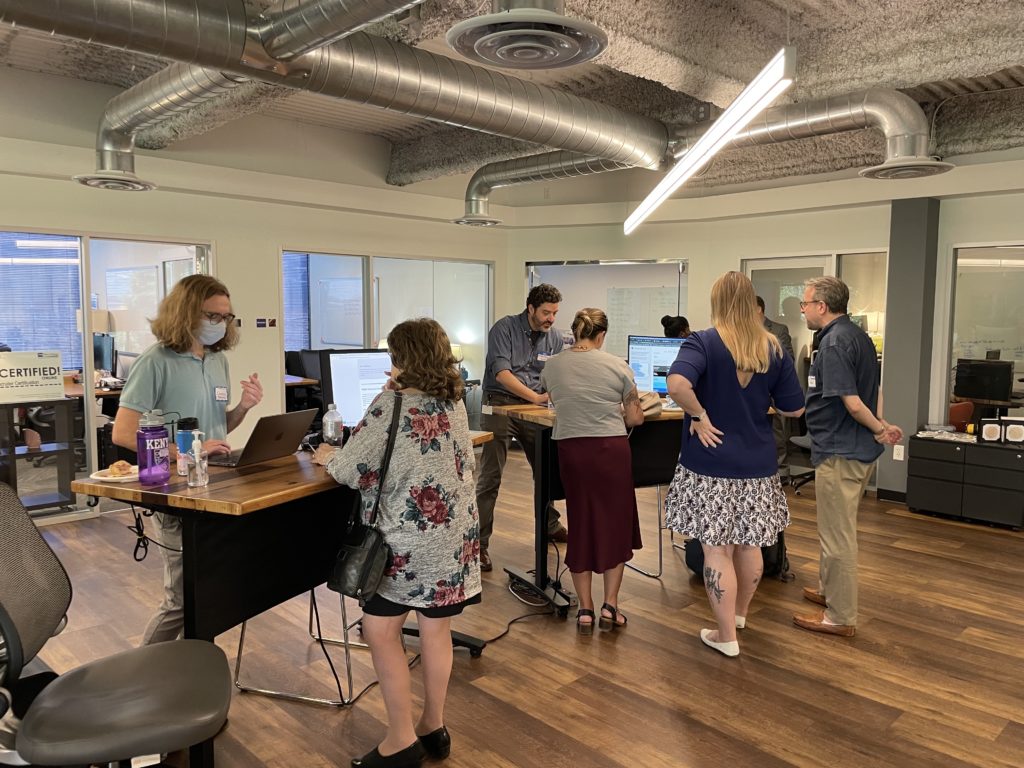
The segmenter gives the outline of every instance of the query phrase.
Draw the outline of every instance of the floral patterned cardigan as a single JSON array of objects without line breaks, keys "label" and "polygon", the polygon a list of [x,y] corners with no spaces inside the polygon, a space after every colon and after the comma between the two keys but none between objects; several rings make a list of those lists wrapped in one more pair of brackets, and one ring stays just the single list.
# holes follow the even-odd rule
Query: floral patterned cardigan
[{"label": "floral patterned cardigan", "polygon": [[[415,609],[459,604],[481,592],[479,563],[480,541],[473,472],[475,463],[466,410],[462,402],[443,401],[429,395],[403,393],[395,445],[384,485],[377,524],[394,554],[377,594],[389,600]],[[362,496],[364,520],[368,520],[374,504],[396,396],[387,390],[378,395],[344,447],[336,451],[325,468],[340,483],[359,490]]]}]

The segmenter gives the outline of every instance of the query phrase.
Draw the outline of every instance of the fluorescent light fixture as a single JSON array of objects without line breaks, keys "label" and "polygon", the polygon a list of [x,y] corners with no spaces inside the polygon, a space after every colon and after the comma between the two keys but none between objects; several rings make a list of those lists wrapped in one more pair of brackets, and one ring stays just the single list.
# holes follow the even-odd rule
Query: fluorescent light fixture
[{"label": "fluorescent light fixture", "polygon": [[15,240],[15,246],[20,249],[72,249],[77,250],[79,247],[79,240]]},{"label": "fluorescent light fixture", "polygon": [[628,235],[680,186],[704,166],[718,151],[724,147],[761,112],[792,84],[795,73],[795,48],[788,46],[781,49],[771,61],[740,94],[690,149],[686,151],[655,188],[624,222],[624,232]]}]

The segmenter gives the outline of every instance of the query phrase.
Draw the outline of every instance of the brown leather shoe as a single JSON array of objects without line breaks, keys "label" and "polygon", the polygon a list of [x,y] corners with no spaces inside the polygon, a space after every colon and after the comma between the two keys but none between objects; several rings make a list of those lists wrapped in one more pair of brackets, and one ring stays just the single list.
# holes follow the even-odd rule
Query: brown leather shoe
[{"label": "brown leather shoe", "polygon": [[480,555],[480,570],[483,572],[491,572],[493,569],[493,565],[487,549],[485,548],[481,548]]},{"label": "brown leather shoe", "polygon": [[825,623],[824,618],[824,612],[820,612],[812,615],[800,615],[798,614],[793,616],[793,623],[797,626],[810,631],[846,637],[853,637],[856,631],[856,627],[851,625],[837,625]]},{"label": "brown leather shoe", "polygon": [[568,530],[563,526],[559,526],[556,530],[548,534],[549,541],[553,541],[559,543],[568,543]]},{"label": "brown leather shoe", "polygon": [[816,604],[823,606],[827,606],[825,595],[809,587],[803,587],[803,595],[804,599]]}]

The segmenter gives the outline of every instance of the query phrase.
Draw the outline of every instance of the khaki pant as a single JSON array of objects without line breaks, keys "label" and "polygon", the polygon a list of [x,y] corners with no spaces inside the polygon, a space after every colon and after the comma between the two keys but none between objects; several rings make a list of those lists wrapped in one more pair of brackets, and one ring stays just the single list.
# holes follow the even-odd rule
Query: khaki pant
[{"label": "khaki pant", "polygon": [[182,549],[182,523],[180,518],[173,515],[156,512],[150,520],[159,533],[150,537],[164,546],[151,547],[159,550],[163,564],[164,598],[145,630],[142,643],[144,645],[175,640],[183,636],[184,624],[184,615]]},{"label": "khaki pant", "polygon": [[[494,522],[494,510],[510,444],[513,437],[519,442],[523,449],[532,471],[535,476],[534,459],[536,429],[520,421],[493,414],[483,414],[481,418],[480,429],[494,433],[494,440],[484,443],[477,469],[476,497],[480,526],[480,542],[483,549],[488,548]],[[484,394],[483,405],[522,405],[523,401],[513,398]],[[548,533],[554,533],[560,526],[560,512],[549,503],[547,513]]]},{"label": "khaki pant", "polygon": [[819,566],[820,587],[827,601],[826,619],[837,624],[856,626],[858,608],[857,559],[858,555],[857,528],[858,507],[873,468],[873,464],[832,456],[817,466],[815,472],[815,488],[818,530],[821,547]]}]

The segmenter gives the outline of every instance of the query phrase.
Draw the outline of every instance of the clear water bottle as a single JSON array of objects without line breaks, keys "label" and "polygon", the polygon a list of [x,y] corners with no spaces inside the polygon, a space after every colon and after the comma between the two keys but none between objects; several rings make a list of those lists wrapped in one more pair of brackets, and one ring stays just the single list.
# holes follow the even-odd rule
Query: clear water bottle
[{"label": "clear water bottle", "polygon": [[152,410],[141,415],[137,435],[137,451],[140,483],[144,485],[162,485],[167,483],[170,477],[169,446],[169,434],[164,422],[162,410]]},{"label": "clear water bottle", "polygon": [[343,423],[341,414],[336,408],[335,404],[330,404],[323,417],[322,424],[322,438],[324,443],[336,446],[341,446],[343,439]]},{"label": "clear water bottle", "polygon": [[187,455],[191,447],[193,438],[192,431],[199,429],[198,419],[194,417],[184,417],[178,420],[176,430],[176,436],[177,454],[176,467],[177,475],[184,477],[188,475],[188,470]]}]

